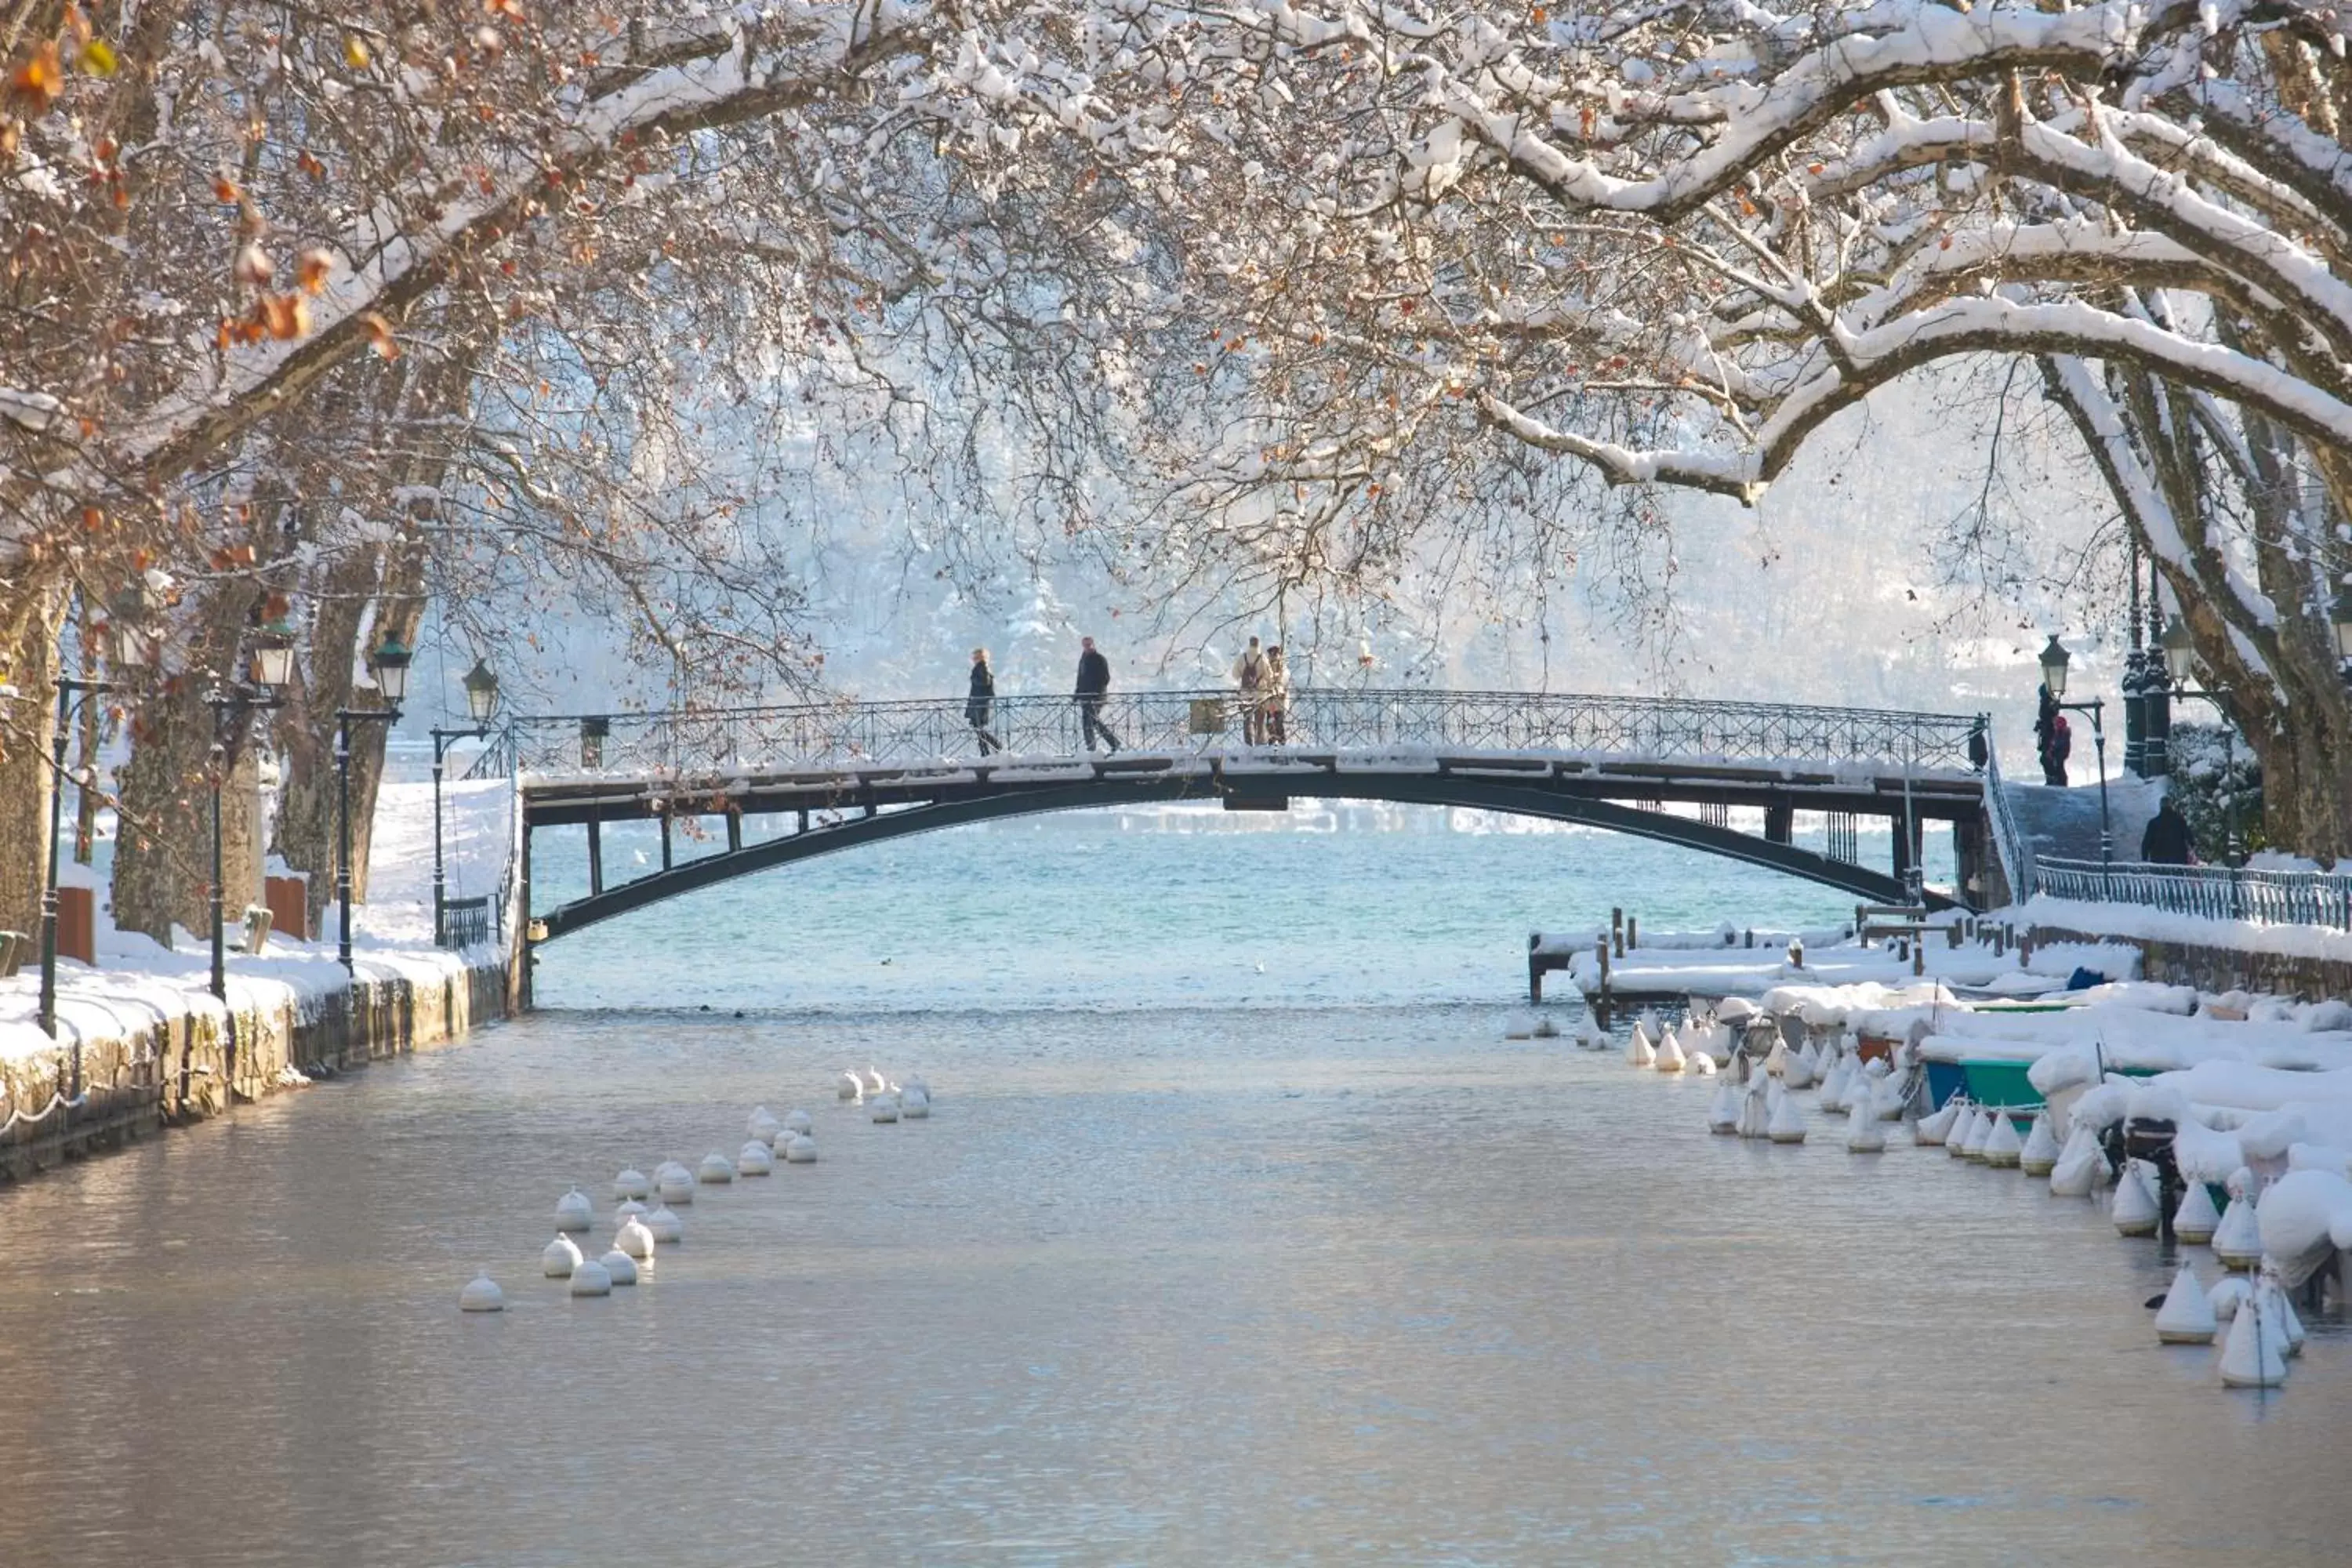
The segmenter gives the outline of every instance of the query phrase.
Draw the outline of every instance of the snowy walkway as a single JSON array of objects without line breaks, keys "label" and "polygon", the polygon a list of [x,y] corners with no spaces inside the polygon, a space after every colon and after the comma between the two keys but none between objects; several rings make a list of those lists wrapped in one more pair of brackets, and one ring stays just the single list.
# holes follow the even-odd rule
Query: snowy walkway
[{"label": "snowy walkway", "polygon": [[[441,951],[432,945],[432,797],[429,781],[386,783],[378,799],[370,902],[355,907],[354,972],[361,980],[396,978],[437,984],[499,958],[496,952]],[[178,1016],[220,1020],[224,1008],[211,996],[209,933],[179,931],[170,948],[113,926],[100,885],[96,932],[99,963],[95,968],[61,957],[58,966],[58,1015],[61,1041],[121,1039]],[[336,952],[336,912],[331,900],[319,942],[303,942],[271,935],[261,957],[227,954],[228,1000],[238,1012],[287,1013],[298,1018],[314,1018],[325,999],[350,988]],[[510,793],[503,780],[445,784],[445,831],[450,897],[497,893],[510,837]],[[53,1047],[38,1023],[39,967],[37,956],[14,977],[0,981],[0,1063],[33,1058]],[[90,869],[68,865],[63,872],[89,881]]]}]

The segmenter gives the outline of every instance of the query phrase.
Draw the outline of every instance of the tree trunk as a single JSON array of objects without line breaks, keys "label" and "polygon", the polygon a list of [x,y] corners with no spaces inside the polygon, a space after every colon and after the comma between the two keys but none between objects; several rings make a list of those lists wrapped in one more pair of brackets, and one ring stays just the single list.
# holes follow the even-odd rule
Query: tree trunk
[{"label": "tree trunk", "polygon": [[[316,605],[304,669],[289,693],[289,707],[280,730],[283,773],[274,841],[277,853],[291,869],[307,874],[310,929],[315,931],[333,889],[338,845],[338,803],[334,711],[352,703],[353,662],[362,618],[379,576],[377,553],[371,550],[352,550],[335,559],[310,590]],[[355,737],[354,763],[360,755]]]},{"label": "tree trunk", "polygon": [[48,749],[53,740],[55,699],[53,658],[58,617],[51,612],[64,602],[61,592],[33,597],[29,609],[16,625],[0,629],[0,650],[6,658],[7,679],[19,694],[0,715],[0,928],[31,933],[38,930],[41,898],[47,871],[50,787]]},{"label": "tree trunk", "polygon": [[[212,782],[216,772],[249,746],[250,718],[230,713],[219,731],[206,695],[223,687],[234,673],[242,635],[262,592],[252,583],[231,580],[208,591],[194,619],[186,668],[138,706],[133,721],[131,754],[121,775],[120,813],[112,879],[113,918],[118,930],[141,931],[169,947],[174,924],[194,934],[209,931]],[[222,804],[224,840],[251,842],[253,800],[224,790]],[[236,910],[252,898],[249,875],[223,886],[245,888]],[[216,738],[224,744],[224,758],[212,755]]]},{"label": "tree trunk", "polygon": [[[285,770],[276,828],[275,849],[290,868],[307,873],[313,926],[333,892],[339,831],[339,785],[335,760],[336,709],[353,706],[353,670],[362,655],[362,638],[376,644],[389,631],[413,647],[422,617],[425,545],[413,538],[394,546],[348,547],[334,555],[320,581],[305,586],[315,605],[306,676],[299,680],[283,728]],[[355,903],[365,900],[374,813],[390,725],[375,721],[353,725],[351,745],[352,881]],[[406,418],[465,413],[475,358],[463,352],[419,371],[390,400]],[[390,510],[392,497],[404,489],[424,492],[436,489],[450,467],[447,452],[417,448],[381,478],[386,491],[375,503]]]}]

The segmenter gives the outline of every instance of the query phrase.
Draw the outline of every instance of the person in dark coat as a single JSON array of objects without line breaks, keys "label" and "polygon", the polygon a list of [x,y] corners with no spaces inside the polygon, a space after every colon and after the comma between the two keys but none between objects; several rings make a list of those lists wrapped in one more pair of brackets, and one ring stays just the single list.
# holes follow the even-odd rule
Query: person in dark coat
[{"label": "person in dark coat", "polygon": [[972,649],[967,713],[967,719],[976,736],[983,757],[1003,749],[1003,742],[991,730],[995,687],[987,650],[982,647]]},{"label": "person in dark coat", "polygon": [[1120,749],[1119,742],[1099,718],[1110,681],[1110,671],[1107,658],[1097,649],[1093,637],[1082,637],[1082,654],[1078,663],[1075,696],[1080,713],[1086,748],[1094,752],[1097,734],[1113,753]]},{"label": "person in dark coat", "polygon": [[2144,831],[2140,850],[2140,860],[2151,864],[2188,865],[2192,861],[2192,839],[2189,825],[2175,801],[2168,795]]},{"label": "person in dark coat", "polygon": [[2034,727],[2037,742],[2037,756],[2042,769],[2046,784],[2059,786],[2066,785],[2066,763],[2071,751],[2070,728],[2057,700],[2045,684],[2040,687],[2037,717]]}]

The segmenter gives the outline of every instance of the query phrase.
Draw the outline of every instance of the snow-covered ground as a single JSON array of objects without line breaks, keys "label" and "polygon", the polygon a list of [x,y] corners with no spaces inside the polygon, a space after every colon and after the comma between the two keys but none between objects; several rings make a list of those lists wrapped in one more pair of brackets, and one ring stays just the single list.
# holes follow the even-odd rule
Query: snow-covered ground
[{"label": "snow-covered ground", "polygon": [[[101,885],[96,921],[97,967],[60,957],[57,970],[59,1041],[121,1038],[175,1016],[219,1018],[223,1006],[211,996],[209,932],[176,931],[171,947],[114,927]],[[359,979],[399,978],[437,984],[488,955],[438,950],[432,943],[433,794],[428,781],[387,782],[378,798],[369,902],[354,906],[354,973]],[[227,953],[227,1002],[236,1009],[313,1016],[323,1001],[351,984],[336,956],[336,908],[329,901],[320,941],[305,942],[270,935],[260,956]],[[504,780],[445,784],[443,822],[450,897],[498,893],[511,837],[511,795]],[[37,958],[0,984],[0,1060],[31,1058],[53,1046],[38,1024],[39,973]],[[87,868],[63,867],[67,879],[91,880]]]}]

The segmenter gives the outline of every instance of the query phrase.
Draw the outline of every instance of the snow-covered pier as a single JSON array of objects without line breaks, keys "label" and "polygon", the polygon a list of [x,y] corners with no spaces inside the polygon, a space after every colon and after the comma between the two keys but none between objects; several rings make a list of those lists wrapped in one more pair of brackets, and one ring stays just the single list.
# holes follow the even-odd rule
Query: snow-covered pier
[{"label": "snow-covered pier", "polygon": [[2127,944],[2090,942],[2035,943],[2011,942],[2009,926],[1967,922],[1955,912],[1919,921],[1925,930],[1909,937],[1860,942],[1854,925],[1783,932],[1722,926],[1706,932],[1654,932],[1619,950],[1606,931],[1596,936],[1533,932],[1529,944],[1530,1000],[1539,1000],[1539,973],[1564,970],[1588,1002],[1619,1007],[1740,997],[1754,1000],[1777,986],[1793,984],[1900,985],[1924,977],[1970,994],[2027,997],[2062,989],[2076,970],[2087,967],[2107,976],[2137,973],[2137,952]]}]

